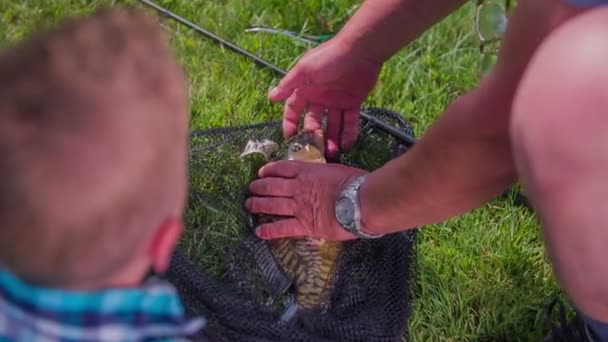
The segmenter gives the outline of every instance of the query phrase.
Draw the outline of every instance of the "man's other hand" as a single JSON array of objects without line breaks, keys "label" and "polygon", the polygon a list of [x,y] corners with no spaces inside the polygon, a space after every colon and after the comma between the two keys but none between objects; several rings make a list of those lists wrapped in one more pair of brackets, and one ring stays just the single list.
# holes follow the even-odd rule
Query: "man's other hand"
[{"label": "man's other hand", "polygon": [[341,150],[348,150],[357,139],[359,127],[359,112],[362,104],[377,81],[381,66],[354,54],[348,46],[335,38],[309,51],[299,61],[269,94],[271,101],[279,101],[286,100],[283,117],[283,132],[286,139],[297,133],[301,116],[306,112],[304,120],[304,130],[316,131],[320,129],[323,117],[327,115],[326,140],[326,152],[328,157],[333,157]]}]

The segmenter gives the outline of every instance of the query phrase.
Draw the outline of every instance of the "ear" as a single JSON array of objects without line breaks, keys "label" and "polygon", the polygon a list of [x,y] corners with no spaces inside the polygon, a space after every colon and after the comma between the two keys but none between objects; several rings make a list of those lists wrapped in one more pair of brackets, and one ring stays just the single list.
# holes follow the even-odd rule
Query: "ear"
[{"label": "ear", "polygon": [[175,217],[170,217],[159,226],[154,235],[149,246],[148,253],[154,271],[159,274],[163,273],[168,269],[171,259],[174,250],[181,235],[183,228],[183,226],[181,218]]}]

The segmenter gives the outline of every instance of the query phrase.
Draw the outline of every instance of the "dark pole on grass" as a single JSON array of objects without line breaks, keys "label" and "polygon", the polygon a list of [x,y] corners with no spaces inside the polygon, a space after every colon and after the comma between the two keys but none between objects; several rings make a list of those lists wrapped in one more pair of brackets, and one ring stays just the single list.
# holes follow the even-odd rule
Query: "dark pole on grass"
[{"label": "dark pole on grass", "polygon": [[[235,52],[251,59],[258,65],[269,69],[277,75],[282,77],[286,75],[286,71],[271,63],[226,40],[190,21],[164,8],[159,6],[153,2],[148,0],[137,0],[140,2],[152,8],[161,13],[162,16],[168,17],[192,29],[215,42],[218,43]],[[364,119],[404,142],[410,145],[414,145],[417,142],[415,138],[393,127],[379,119],[361,110],[360,114]]]},{"label": "dark pole on grass", "polygon": [[171,18],[184,25],[185,25],[203,35],[235,52],[254,60],[255,63],[261,66],[271,69],[275,74],[284,75],[285,71],[253,54],[226,40],[203,28],[172,12],[157,5],[151,1],[147,0],[137,0],[142,3],[158,11],[163,16]]}]

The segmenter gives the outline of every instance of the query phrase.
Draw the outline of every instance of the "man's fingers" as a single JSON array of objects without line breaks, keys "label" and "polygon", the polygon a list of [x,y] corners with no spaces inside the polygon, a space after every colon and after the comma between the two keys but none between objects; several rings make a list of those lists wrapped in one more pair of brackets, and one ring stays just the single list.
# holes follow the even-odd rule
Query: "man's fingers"
[{"label": "man's fingers", "polygon": [[245,205],[246,208],[250,213],[265,214],[283,216],[294,216],[296,207],[295,202],[292,198],[280,197],[251,197],[246,200]]},{"label": "man's fingers", "polygon": [[303,68],[296,65],[280,82],[278,86],[273,89],[269,92],[269,96],[272,101],[286,100],[284,109],[282,127],[284,138],[288,138],[296,134],[298,130],[298,126],[301,115],[306,105],[306,101],[305,98],[299,95],[297,88],[304,84],[306,80],[306,72]]},{"label": "man's fingers", "polygon": [[295,89],[304,84],[306,77],[306,72],[303,68],[296,65],[279,83],[278,85],[269,92],[269,98],[273,101],[279,101],[284,100],[291,96],[294,90]]},{"label": "man's fingers", "polygon": [[250,192],[256,195],[262,196],[279,197],[293,197],[295,182],[292,180],[281,178],[262,178],[253,181],[250,183],[249,188]]},{"label": "man's fingers", "polygon": [[357,138],[359,131],[359,109],[353,110],[348,110],[344,112],[343,120],[343,128],[341,140],[341,150],[349,150],[355,142]]},{"label": "man's fingers", "polygon": [[298,130],[298,126],[300,118],[306,106],[306,101],[303,97],[299,95],[299,91],[296,90],[287,100],[285,104],[283,118],[283,122],[282,127],[285,138],[288,138],[296,134]]},{"label": "man's fingers", "polygon": [[308,109],[307,113],[304,120],[304,130],[309,131],[316,131],[321,129],[322,120],[325,110],[324,106],[316,104],[311,104]]},{"label": "man's fingers", "polygon": [[260,178],[276,177],[285,178],[295,178],[301,170],[307,166],[304,162],[293,161],[289,161],[283,160],[269,163],[265,165],[259,170],[258,174]]},{"label": "man's fingers", "polygon": [[339,150],[340,132],[340,128],[342,124],[342,111],[338,109],[330,109],[328,113],[327,120],[327,127],[326,131],[327,143],[327,156],[333,157],[337,155]]},{"label": "man's fingers", "polygon": [[255,233],[259,238],[268,240],[269,239],[283,238],[296,237],[302,237],[307,236],[308,232],[307,232],[302,224],[295,218],[291,218],[278,221],[271,223],[261,225],[255,229]]}]

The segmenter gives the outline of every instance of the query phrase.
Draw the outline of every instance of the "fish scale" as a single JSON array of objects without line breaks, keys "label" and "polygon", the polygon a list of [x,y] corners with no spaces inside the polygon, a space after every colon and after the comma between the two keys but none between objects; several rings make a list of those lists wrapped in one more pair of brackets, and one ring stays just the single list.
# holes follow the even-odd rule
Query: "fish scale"
[{"label": "fish scale", "polygon": [[296,301],[302,308],[307,309],[326,308],[327,298],[340,248],[342,243],[337,242],[325,241],[318,246],[310,242],[312,239],[304,238],[302,239],[286,239],[270,240],[269,244],[277,261],[288,276],[294,283]]}]

